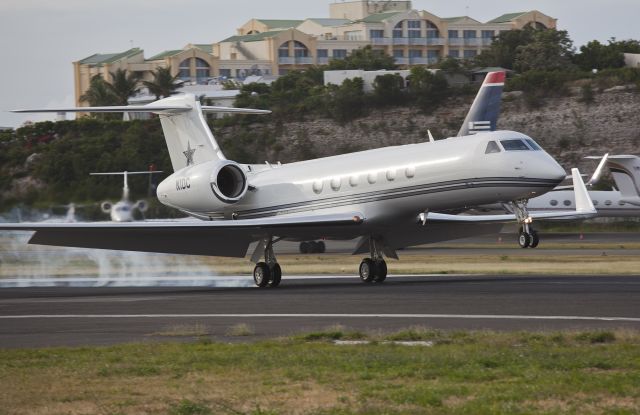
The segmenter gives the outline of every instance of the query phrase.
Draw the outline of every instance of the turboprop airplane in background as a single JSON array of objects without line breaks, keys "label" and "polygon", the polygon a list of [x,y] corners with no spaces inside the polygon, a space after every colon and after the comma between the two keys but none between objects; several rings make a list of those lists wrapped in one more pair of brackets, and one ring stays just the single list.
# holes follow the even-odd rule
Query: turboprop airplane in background
[{"label": "turboprop airplane in background", "polygon": [[[44,112],[150,112],[158,115],[162,125],[174,172],[157,187],[157,196],[160,202],[203,220],[199,222],[152,222],[53,224],[0,224],[0,229],[36,231],[29,243],[49,245],[214,256],[243,257],[248,254],[250,245],[256,243],[251,258],[255,264],[253,278],[258,287],[280,285],[282,273],[272,246],[280,240],[301,241],[317,239],[342,240],[360,238],[354,254],[369,253],[359,266],[360,279],[365,282],[383,282],[387,275],[386,257],[397,259],[396,249],[416,245],[497,232],[503,223],[516,221],[521,225],[520,238],[527,245],[539,242],[531,223],[537,218],[590,218],[596,213],[577,169],[572,170],[577,209],[550,213],[528,213],[527,200],[555,188],[565,177],[565,170],[529,137],[514,131],[495,131],[416,144],[384,148],[281,165],[250,165],[227,160],[207,125],[203,113],[210,112],[266,114],[270,111],[201,106],[194,95],[177,95],[143,106],[58,109]],[[496,215],[456,215],[440,213],[490,203],[511,203],[515,213]],[[488,74],[489,83],[501,75]],[[44,110],[21,110],[25,112],[40,112]]]},{"label": "turboprop airplane in background", "polygon": [[111,221],[116,222],[131,222],[135,220],[134,215],[134,210],[138,210],[142,215],[148,209],[148,205],[146,201],[140,200],[134,203],[130,201],[130,189],[128,185],[128,175],[149,175],[163,173],[160,171],[129,172],[125,171],[126,172],[91,173],[92,176],[124,176],[122,199],[114,204],[112,202],[106,201],[101,204],[101,210],[105,213],[110,214]]}]

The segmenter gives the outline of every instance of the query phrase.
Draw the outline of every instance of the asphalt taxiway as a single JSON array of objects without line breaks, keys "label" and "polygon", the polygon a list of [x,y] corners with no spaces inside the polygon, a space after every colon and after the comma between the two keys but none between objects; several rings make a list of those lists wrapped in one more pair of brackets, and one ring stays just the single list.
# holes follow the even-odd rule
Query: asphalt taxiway
[{"label": "asphalt taxiway", "polygon": [[245,339],[253,340],[322,329],[338,323],[352,329],[391,331],[414,326],[451,330],[535,330],[640,328],[640,276],[392,276],[382,285],[365,285],[355,277],[287,277],[278,289],[253,289],[248,277],[233,277],[225,287],[143,288],[113,287],[83,288],[58,287],[6,288],[0,290],[0,348],[93,345],[172,340],[194,338],[166,337],[161,335],[178,327],[201,327],[212,340],[239,341],[226,335],[231,327],[240,323],[249,324],[254,334]]}]

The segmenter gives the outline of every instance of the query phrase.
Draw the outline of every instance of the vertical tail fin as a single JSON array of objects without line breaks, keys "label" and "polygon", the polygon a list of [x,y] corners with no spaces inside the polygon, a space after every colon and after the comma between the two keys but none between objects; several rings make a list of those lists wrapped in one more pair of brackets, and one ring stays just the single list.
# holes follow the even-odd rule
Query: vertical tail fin
[{"label": "vertical tail fin", "polygon": [[488,73],[466,117],[460,130],[457,135],[462,136],[470,135],[482,132],[495,131],[497,127],[497,121],[499,116],[502,96],[506,74],[503,70],[498,72],[492,72]]},{"label": "vertical tail fin", "polygon": [[637,200],[640,195],[640,157],[632,155],[614,155],[608,157],[607,164],[618,189],[620,190],[622,198],[632,198]]}]

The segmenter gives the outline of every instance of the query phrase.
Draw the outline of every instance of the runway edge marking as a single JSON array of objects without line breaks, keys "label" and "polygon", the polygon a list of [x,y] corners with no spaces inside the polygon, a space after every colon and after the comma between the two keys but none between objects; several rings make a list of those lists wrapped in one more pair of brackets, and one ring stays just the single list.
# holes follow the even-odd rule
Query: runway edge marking
[{"label": "runway edge marking", "polygon": [[12,315],[0,316],[0,320],[38,319],[124,319],[143,318],[147,319],[164,318],[370,318],[385,318],[392,319],[396,318],[415,319],[492,319],[497,320],[501,319],[508,320],[570,320],[640,322],[640,318],[630,317],[609,317],[587,316],[549,316],[527,315],[468,315],[446,314],[278,314],[273,314],[103,314],[72,314],[50,315]]}]

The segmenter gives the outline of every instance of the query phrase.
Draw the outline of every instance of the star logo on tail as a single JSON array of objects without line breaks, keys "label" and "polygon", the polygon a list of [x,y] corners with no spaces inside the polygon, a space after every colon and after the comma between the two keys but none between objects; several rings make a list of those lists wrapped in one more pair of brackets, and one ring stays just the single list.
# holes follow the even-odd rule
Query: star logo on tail
[{"label": "star logo on tail", "polygon": [[197,149],[192,149],[190,146],[190,142],[188,142],[188,146],[186,151],[183,152],[186,158],[187,166],[193,165],[194,163],[194,154],[196,150]]}]

